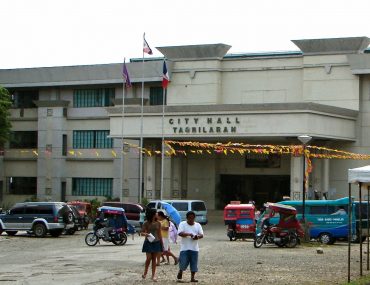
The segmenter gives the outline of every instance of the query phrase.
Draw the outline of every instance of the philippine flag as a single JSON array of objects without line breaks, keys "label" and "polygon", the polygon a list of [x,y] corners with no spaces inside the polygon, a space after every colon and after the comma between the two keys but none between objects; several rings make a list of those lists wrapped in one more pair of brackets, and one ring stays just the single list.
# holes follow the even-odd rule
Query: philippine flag
[{"label": "philippine flag", "polygon": [[170,81],[168,72],[166,64],[166,63],[164,60],[163,67],[163,75],[162,86],[165,90],[167,88],[169,81]]}]

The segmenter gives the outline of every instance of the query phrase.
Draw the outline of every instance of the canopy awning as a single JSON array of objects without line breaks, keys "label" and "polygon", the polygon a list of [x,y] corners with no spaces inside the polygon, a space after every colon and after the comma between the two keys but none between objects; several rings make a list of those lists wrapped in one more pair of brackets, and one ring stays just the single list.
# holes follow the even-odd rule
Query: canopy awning
[{"label": "canopy awning", "polygon": [[366,166],[357,168],[349,169],[348,172],[348,182],[351,183],[360,183],[358,182],[366,183],[370,183],[370,165]]}]

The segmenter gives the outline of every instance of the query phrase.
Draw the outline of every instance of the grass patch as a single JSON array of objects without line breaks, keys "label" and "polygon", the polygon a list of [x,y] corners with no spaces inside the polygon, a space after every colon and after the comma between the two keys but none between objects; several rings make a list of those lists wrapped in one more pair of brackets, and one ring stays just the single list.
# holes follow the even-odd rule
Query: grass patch
[{"label": "grass patch", "polygon": [[362,276],[362,277],[352,281],[349,283],[346,282],[341,284],[345,285],[343,284],[356,285],[369,285],[370,283],[370,275],[365,275],[367,276]]}]

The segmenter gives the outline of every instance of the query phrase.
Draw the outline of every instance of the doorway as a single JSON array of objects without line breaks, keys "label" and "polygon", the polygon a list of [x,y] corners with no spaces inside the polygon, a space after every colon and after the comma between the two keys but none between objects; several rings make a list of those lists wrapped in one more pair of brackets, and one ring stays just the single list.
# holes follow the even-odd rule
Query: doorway
[{"label": "doorway", "polygon": [[231,201],[241,201],[241,203],[247,203],[252,200],[256,203],[257,207],[261,207],[265,202],[275,202],[282,201],[284,196],[290,196],[290,175],[220,175],[220,185],[216,192],[216,205],[217,209],[222,209]]}]

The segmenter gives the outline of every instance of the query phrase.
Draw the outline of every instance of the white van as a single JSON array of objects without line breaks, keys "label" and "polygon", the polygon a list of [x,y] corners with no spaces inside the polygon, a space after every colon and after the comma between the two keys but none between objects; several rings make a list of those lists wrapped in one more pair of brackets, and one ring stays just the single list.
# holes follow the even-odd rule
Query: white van
[{"label": "white van", "polygon": [[[205,204],[204,201],[200,200],[162,200],[162,201],[170,204],[175,208],[177,209],[180,214],[182,222],[186,220],[186,214],[188,211],[192,211],[195,213],[196,217],[196,222],[200,223],[200,224],[204,225],[208,223],[207,214],[207,209]],[[162,209],[161,204],[160,205],[161,200],[152,200],[147,204],[146,208]]]}]

